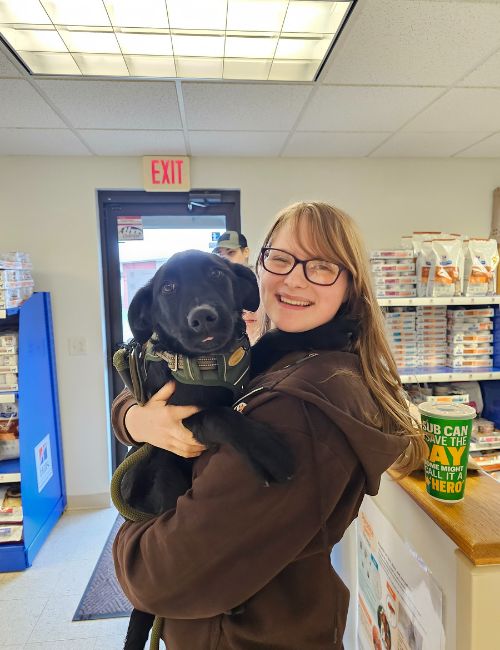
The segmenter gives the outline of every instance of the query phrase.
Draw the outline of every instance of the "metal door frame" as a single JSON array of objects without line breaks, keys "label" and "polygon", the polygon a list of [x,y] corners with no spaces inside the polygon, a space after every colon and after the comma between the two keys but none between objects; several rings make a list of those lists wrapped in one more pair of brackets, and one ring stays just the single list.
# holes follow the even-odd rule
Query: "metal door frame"
[{"label": "metal door frame", "polygon": [[[112,365],[112,357],[123,337],[122,325],[119,254],[117,230],[117,216],[160,216],[164,215],[195,216],[222,214],[226,215],[226,229],[241,232],[240,190],[193,190],[189,192],[173,192],[115,191],[99,190],[97,194],[99,217],[101,262],[104,304],[106,348],[106,365],[108,381],[108,398],[110,407],[114,398],[123,389],[123,383]],[[112,471],[124,459],[127,449],[112,435],[111,453]]]}]

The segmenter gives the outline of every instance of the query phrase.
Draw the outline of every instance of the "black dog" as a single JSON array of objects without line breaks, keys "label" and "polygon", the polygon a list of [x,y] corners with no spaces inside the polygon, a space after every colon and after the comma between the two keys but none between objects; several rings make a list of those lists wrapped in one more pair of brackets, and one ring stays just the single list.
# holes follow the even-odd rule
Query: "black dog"
[{"label": "black dog", "polygon": [[[204,409],[183,421],[197,441],[211,448],[220,444],[230,444],[249,462],[264,483],[285,481],[292,476],[294,463],[291,453],[278,435],[265,426],[234,411],[231,406],[244,388],[249,372],[249,346],[241,313],[243,309],[256,312],[259,302],[259,292],[254,274],[250,269],[210,254],[192,250],[176,254],[158,270],[152,280],[135,295],[129,307],[129,323],[135,340],[141,347],[139,366],[144,375],[144,400],[148,399],[172,378],[176,379],[176,389],[169,403],[180,405],[196,405]],[[192,461],[154,447],[148,457],[132,466],[125,474],[121,483],[121,494],[126,503],[143,512],[157,515],[175,506],[177,499],[192,486]],[[143,648],[153,619],[151,615],[134,610],[127,635],[125,650]]]}]

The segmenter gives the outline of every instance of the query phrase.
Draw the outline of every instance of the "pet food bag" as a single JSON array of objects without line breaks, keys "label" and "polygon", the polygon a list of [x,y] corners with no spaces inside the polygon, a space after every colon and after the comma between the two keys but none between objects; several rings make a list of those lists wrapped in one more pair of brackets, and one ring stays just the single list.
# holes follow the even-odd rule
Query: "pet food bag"
[{"label": "pet food bag", "polygon": [[430,240],[426,241],[416,241],[414,245],[417,251],[416,269],[417,281],[417,294],[419,297],[423,297],[427,296],[427,290],[429,278],[429,274],[432,263],[432,243]]},{"label": "pet food bag", "polygon": [[463,261],[462,244],[459,239],[446,239],[441,240],[432,240],[431,266],[429,272],[429,278],[427,286],[427,295],[434,297],[449,297],[461,295],[462,287],[461,279],[463,276]]},{"label": "pet food bag", "polygon": [[466,251],[465,257],[464,280],[464,295],[469,296],[479,296],[494,295],[496,290],[496,271],[499,258],[497,244],[496,240],[490,239],[470,239]]}]

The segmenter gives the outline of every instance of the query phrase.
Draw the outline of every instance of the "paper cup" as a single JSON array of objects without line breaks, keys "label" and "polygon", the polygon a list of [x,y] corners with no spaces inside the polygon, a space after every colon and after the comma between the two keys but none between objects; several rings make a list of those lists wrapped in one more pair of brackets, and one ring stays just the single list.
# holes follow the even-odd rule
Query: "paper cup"
[{"label": "paper cup", "polygon": [[467,467],[472,426],[472,421],[476,416],[475,408],[462,404],[438,404],[430,402],[424,402],[418,406],[421,416],[422,428],[425,434],[425,439],[429,449],[429,456],[425,463],[425,475],[426,489],[429,495],[440,501],[448,503],[455,503],[463,500],[467,473]]}]

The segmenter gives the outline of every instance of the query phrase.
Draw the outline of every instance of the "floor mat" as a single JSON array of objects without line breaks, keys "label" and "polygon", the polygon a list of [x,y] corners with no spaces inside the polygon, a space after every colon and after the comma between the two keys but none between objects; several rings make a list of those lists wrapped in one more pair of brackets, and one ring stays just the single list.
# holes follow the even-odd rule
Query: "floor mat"
[{"label": "floor mat", "polygon": [[124,521],[122,517],[118,515],[98,560],[95,568],[75,613],[72,620],[77,621],[110,618],[128,617],[132,610],[132,606],[122,591],[115,575],[112,553],[112,547],[117,531]]}]

